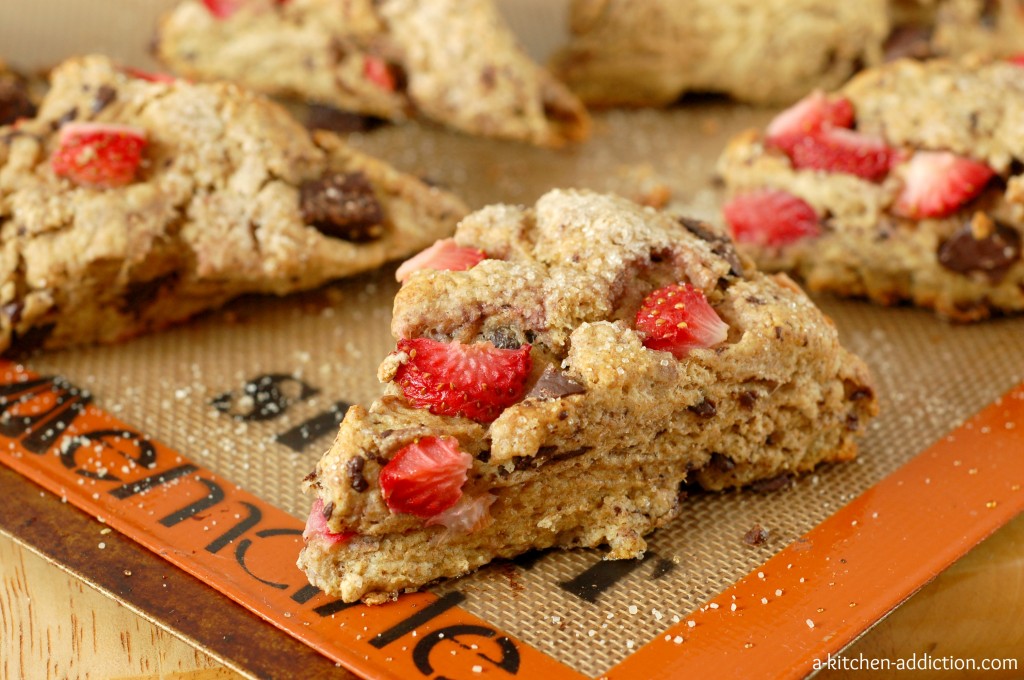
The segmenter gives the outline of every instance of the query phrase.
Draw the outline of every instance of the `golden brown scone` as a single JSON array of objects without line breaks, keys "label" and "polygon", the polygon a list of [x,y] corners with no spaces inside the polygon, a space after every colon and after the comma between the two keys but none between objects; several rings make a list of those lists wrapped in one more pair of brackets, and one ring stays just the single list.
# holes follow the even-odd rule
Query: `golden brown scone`
[{"label": "golden brown scone", "polygon": [[351,407],[334,442],[306,483],[315,498],[299,563],[314,585],[347,601],[379,602],[442,577],[459,576],[498,557],[511,557],[532,548],[609,545],[608,559],[639,558],[645,549],[644,535],[674,518],[680,509],[680,484],[690,482],[715,490],[809,470],[823,461],[848,460],[856,454],[854,438],[877,409],[866,366],[840,346],[834,326],[787,277],[763,274],[737,255],[728,237],[706,224],[646,208],[622,198],[583,191],[554,190],[530,207],[490,206],[463,219],[454,237],[398,269],[405,282],[396,299],[392,329],[399,346],[379,367],[386,394],[367,408]]},{"label": "golden brown scone", "polygon": [[209,9],[225,3],[185,0],[161,21],[157,53],[174,71],[191,78],[231,80],[273,95],[283,95],[393,120],[421,116],[470,134],[518,140],[545,146],[557,146],[587,137],[590,121],[583,106],[569,90],[527,57],[490,0],[290,0],[285,3],[263,0],[237,3],[237,11],[214,12]]},{"label": "golden brown scone", "polygon": [[[971,64],[940,60],[925,62],[903,60],[863,72],[835,95],[816,93],[777,117],[764,133],[750,130],[732,141],[717,166],[731,197],[724,210],[742,250],[768,270],[794,272],[813,289],[866,298],[886,304],[908,301],[958,321],[974,321],[995,313],[1024,311],[1024,265],[1021,261],[1024,203],[1020,166],[1024,156],[1024,67],[1003,61]],[[845,107],[844,120],[819,129],[823,112]],[[781,227],[775,215],[788,214],[788,223]]]},{"label": "golden brown scone", "polygon": [[[196,85],[183,80],[155,81],[125,73],[101,56],[69,60],[53,72],[52,87],[34,118],[0,130],[0,352],[15,344],[32,347],[115,341],[169,325],[245,293],[286,294],[369,269],[417,250],[450,232],[467,210],[459,199],[349,148],[329,133],[310,134],[277,105],[231,84]],[[104,157],[96,145],[68,153],[69,135],[112,133],[120,140],[145,140],[141,156],[126,175],[109,182],[122,159]]]},{"label": "golden brown scone", "polygon": [[855,3],[842,0],[573,0],[571,6],[571,42],[553,61],[553,71],[588,104],[664,106],[678,100],[685,92],[717,92],[741,101],[763,104],[789,104],[816,88],[835,89],[860,69],[899,57],[961,56],[971,54],[1003,56],[1019,53],[1024,45],[1024,18],[1015,0],[863,0]]}]

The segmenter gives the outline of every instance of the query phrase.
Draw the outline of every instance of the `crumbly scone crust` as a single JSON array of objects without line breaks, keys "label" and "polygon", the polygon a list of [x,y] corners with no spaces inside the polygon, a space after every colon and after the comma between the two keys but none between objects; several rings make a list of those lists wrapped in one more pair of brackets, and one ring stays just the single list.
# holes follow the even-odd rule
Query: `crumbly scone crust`
[{"label": "crumbly scone crust", "polygon": [[[184,81],[152,82],[125,74],[104,57],[88,57],[67,62],[54,72],[51,89],[36,117],[0,132],[0,350],[18,343],[50,347],[79,343],[114,341],[171,324],[246,292],[284,294],[375,267],[416,250],[449,233],[466,209],[458,199],[345,146],[332,134],[310,134],[277,105],[229,84],[194,85]],[[149,140],[145,161],[134,183],[114,189],[92,189],[55,175],[49,163],[61,123],[70,120],[134,125],[145,130]],[[299,202],[300,186],[329,173],[362,173],[384,213],[381,238],[362,243],[331,237],[304,221]]]},{"label": "crumbly scone crust", "polygon": [[1019,52],[1024,35],[1024,18],[1013,0],[992,3],[981,0],[870,0],[859,2],[828,0],[690,0],[573,0],[571,7],[571,43],[553,60],[552,70],[589,105],[668,105],[687,92],[719,92],[741,101],[764,104],[790,103],[816,88],[833,90],[864,66],[875,66],[894,56],[1003,56]]},{"label": "crumbly scone crust", "polygon": [[[680,484],[693,481],[713,490],[810,469],[822,461],[850,459],[855,453],[854,438],[877,408],[864,363],[841,348],[833,325],[787,277],[762,274],[737,257],[726,237],[709,226],[674,217],[611,195],[555,190],[542,197],[535,207],[490,206],[465,218],[456,233],[457,243],[483,249],[491,258],[466,271],[418,271],[404,285],[396,299],[393,335],[469,342],[487,340],[507,346],[529,341],[534,361],[532,384],[547,370],[573,381],[577,388],[562,396],[532,392],[488,425],[411,408],[394,382],[368,410],[354,405],[307,485],[331,513],[327,524],[333,532],[358,532],[358,536],[335,548],[313,536],[299,559],[313,584],[346,600],[378,601],[438,578],[460,575],[499,556],[512,556],[531,548],[608,545],[610,559],[642,556],[645,534],[671,520],[678,513]],[[382,500],[376,477],[398,449],[424,435],[452,435],[474,459],[464,493],[495,493],[491,525],[467,535],[427,526],[413,516],[391,513]],[[693,350],[685,360],[645,348],[631,321],[646,293],[681,280],[700,288],[730,328],[728,340],[717,348]],[[389,382],[404,356],[392,354],[382,365],[378,376]],[[360,456],[363,482],[353,486],[349,461]]]},{"label": "crumbly scone crust", "polygon": [[[586,137],[590,123],[582,104],[560,83],[526,56],[490,0],[291,0],[286,3],[254,0],[228,18],[217,19],[197,0],[186,0],[161,21],[157,54],[178,73],[192,78],[232,80],[274,95],[290,96],[393,120],[420,115],[471,134],[509,138],[553,147]],[[366,58],[377,59],[400,70],[394,88],[384,88],[365,76]]]},{"label": "crumbly scone crust", "polygon": [[891,209],[903,181],[895,172],[878,184],[852,175],[793,168],[785,154],[765,147],[761,133],[751,130],[733,139],[719,161],[718,170],[731,194],[767,187],[782,189],[807,201],[820,216],[824,235],[782,248],[762,248],[746,245],[740,247],[767,270],[795,272],[811,289],[867,298],[886,305],[909,301],[957,321],[984,319],[994,313],[1024,310],[1024,264],[1019,260],[997,276],[982,271],[956,272],[940,264],[938,253],[943,244],[970,223],[978,211],[1018,233],[1024,232],[1024,194],[1018,165],[1024,157],[1024,79],[1021,67],[1006,62],[970,63],[935,60],[928,62],[902,60],[861,73],[839,92],[854,105],[858,131],[884,139],[889,145],[911,151],[917,149],[948,151],[988,163],[1000,176],[978,197],[947,217],[913,220],[894,215]]}]

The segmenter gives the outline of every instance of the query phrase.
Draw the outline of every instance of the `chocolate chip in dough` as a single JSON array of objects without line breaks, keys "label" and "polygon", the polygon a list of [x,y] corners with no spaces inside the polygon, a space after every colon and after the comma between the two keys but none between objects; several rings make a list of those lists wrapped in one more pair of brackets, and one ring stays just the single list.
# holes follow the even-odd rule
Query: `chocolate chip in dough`
[{"label": "chocolate chip in dough", "polygon": [[584,386],[577,382],[561,371],[552,366],[548,366],[525,398],[544,400],[556,399],[568,396],[584,393],[586,390]]},{"label": "chocolate chip in dough", "polygon": [[332,173],[318,180],[309,180],[300,186],[300,207],[304,220],[326,235],[354,242],[367,242],[379,238],[384,233],[382,208],[367,177],[362,172]]},{"label": "chocolate chip in dough", "polygon": [[7,80],[0,80],[0,125],[8,125],[21,118],[28,118],[35,115],[35,107],[30,100],[25,89],[20,83]]},{"label": "chocolate chip in dough", "polygon": [[984,274],[992,283],[997,283],[1003,279],[1010,268],[1021,258],[1021,235],[1017,230],[993,220],[982,212],[977,212],[970,221],[939,246],[937,255],[939,263],[948,270],[965,275],[975,273]]}]

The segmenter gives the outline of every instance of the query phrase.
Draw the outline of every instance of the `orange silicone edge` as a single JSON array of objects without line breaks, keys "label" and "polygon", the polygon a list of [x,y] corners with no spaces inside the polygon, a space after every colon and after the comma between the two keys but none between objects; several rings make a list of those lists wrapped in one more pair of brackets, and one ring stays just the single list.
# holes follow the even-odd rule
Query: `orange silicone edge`
[{"label": "orange silicone edge", "polygon": [[983,539],[1024,511],[1024,390],[1022,383],[849,503],[798,540],[607,672],[606,678],[753,677],[799,678],[813,672],[816,659],[823,663]]}]

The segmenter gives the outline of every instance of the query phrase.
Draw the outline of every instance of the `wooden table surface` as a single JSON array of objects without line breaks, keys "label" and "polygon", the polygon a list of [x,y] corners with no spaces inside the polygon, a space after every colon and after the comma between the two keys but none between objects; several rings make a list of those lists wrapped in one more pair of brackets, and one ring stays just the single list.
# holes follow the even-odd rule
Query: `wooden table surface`
[{"label": "wooden table surface", "polygon": [[[237,673],[8,538],[0,534],[0,679],[66,678],[212,680],[240,677]],[[923,654],[969,658],[1018,658],[1018,672],[985,674],[984,678],[1024,678],[1024,625],[1020,624],[1024,605],[1024,516],[1019,516],[920,591],[848,649],[846,655],[893,659]],[[852,678],[860,673],[836,671],[819,673],[818,678]],[[978,677],[967,673],[941,672],[943,678]]]}]

